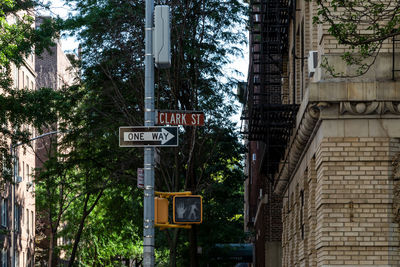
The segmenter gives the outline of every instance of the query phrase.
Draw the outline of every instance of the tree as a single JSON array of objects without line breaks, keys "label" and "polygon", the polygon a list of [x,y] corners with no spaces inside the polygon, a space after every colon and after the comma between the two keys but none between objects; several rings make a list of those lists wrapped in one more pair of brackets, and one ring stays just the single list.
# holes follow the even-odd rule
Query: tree
[{"label": "tree", "polygon": [[[187,190],[197,193],[207,193],[205,189],[210,182],[207,173],[218,164],[225,165],[228,159],[237,156],[236,149],[240,150],[240,145],[234,140],[238,137],[232,132],[233,125],[227,119],[234,112],[235,108],[233,103],[232,86],[236,85],[236,81],[223,72],[223,66],[229,62],[228,55],[240,55],[241,51],[237,46],[244,41],[244,34],[237,27],[243,22],[244,6],[238,1],[172,1],[167,3],[171,5],[172,15],[172,66],[170,70],[158,72],[158,94],[157,105],[158,109],[191,110],[201,110],[205,112],[207,119],[207,125],[203,128],[185,127],[179,148],[175,150],[162,150],[159,155],[163,160],[160,164],[158,177],[164,178],[158,183],[159,188],[172,191]],[[195,225],[189,232],[191,266],[197,266],[197,229]],[[169,235],[170,253],[170,265],[175,267],[175,250],[178,240],[177,230],[171,230]],[[219,150],[219,144],[223,139],[232,137],[231,141],[223,150]],[[225,83],[222,78],[227,78]]]},{"label": "tree", "polygon": [[[129,113],[130,109],[135,110],[137,105],[141,105],[142,100],[138,101],[134,91],[130,90],[132,85],[136,84],[135,77],[129,74],[124,76],[122,67],[131,68],[136,66],[125,56],[130,53],[131,47],[126,46],[127,51],[107,50],[101,56],[95,51],[100,46],[94,42],[87,46],[83,46],[82,53],[83,57],[82,64],[85,79],[76,90],[69,91],[71,99],[80,99],[72,105],[72,109],[58,112],[59,118],[68,131],[58,143],[58,150],[54,157],[54,165],[50,161],[46,162],[41,174],[42,187],[51,186],[51,190],[42,191],[44,200],[48,207],[43,206],[43,212],[50,213],[51,204],[57,208],[58,214],[62,216],[61,220],[54,218],[56,234],[67,237],[72,242],[70,246],[65,247],[69,260],[69,264],[73,265],[76,259],[83,260],[81,256],[87,253],[85,243],[93,240],[85,238],[94,219],[90,214],[96,211],[96,205],[103,204],[102,197],[108,197],[111,188],[125,185],[131,189],[135,184],[136,172],[135,166],[142,162],[142,156],[134,149],[127,151],[118,147],[118,134],[117,130],[119,126],[132,124],[132,120],[136,120],[137,115]],[[69,191],[63,190],[63,194],[59,194],[61,185],[51,181],[62,179]],[[120,13],[125,13],[129,8],[116,5]],[[108,239],[111,243],[116,234],[110,234]],[[128,107],[122,100],[127,100],[132,106]],[[60,221],[67,226],[63,229],[59,226]],[[105,12],[112,13],[112,9],[105,8]],[[127,14],[127,17],[135,18],[135,14]],[[127,194],[126,199],[132,199]],[[65,203],[63,208],[59,203]],[[85,23],[92,20],[87,18]],[[106,38],[107,34],[100,35]],[[120,29],[123,36],[124,30]],[[79,23],[70,21],[67,23]]]},{"label": "tree", "polygon": [[57,35],[58,25],[56,21],[45,20],[43,24],[38,28],[32,27],[34,20],[34,15],[32,10],[39,7],[46,8],[40,1],[23,1],[5,0],[0,2],[0,64],[1,68],[0,75],[0,85],[2,92],[0,95],[0,101],[1,105],[0,110],[0,130],[1,136],[0,149],[2,164],[3,182],[10,181],[11,175],[11,158],[9,154],[9,145],[7,140],[11,140],[12,143],[21,142],[27,142],[31,134],[28,130],[21,127],[24,124],[30,124],[40,128],[42,125],[54,120],[54,114],[48,114],[46,109],[51,107],[51,101],[47,101],[53,98],[54,94],[48,89],[39,90],[34,92],[27,90],[15,90],[11,74],[13,66],[18,67],[22,65],[26,57],[32,53],[40,54],[52,44],[54,39]]},{"label": "tree", "polygon": [[2,34],[0,36],[0,63],[2,71],[0,73],[0,84],[2,91],[0,98],[1,105],[0,110],[1,117],[0,119],[2,127],[0,128],[1,138],[0,150],[2,154],[2,169],[3,177],[2,182],[11,181],[11,157],[9,154],[9,145],[10,139],[12,144],[19,143],[24,143],[32,148],[30,141],[33,133],[30,128],[22,127],[27,124],[31,125],[41,133],[41,129],[45,128],[50,129],[50,126],[58,121],[58,116],[57,112],[66,108],[65,104],[73,102],[69,99],[65,103],[63,97],[69,96],[63,91],[57,92],[50,88],[40,88],[34,91],[15,88],[11,74],[13,67],[18,68],[25,63],[26,58],[33,53],[40,55],[46,49],[53,45],[56,38],[58,38],[59,20],[45,19],[40,27],[33,27],[35,16],[33,11],[47,7],[39,1],[21,1],[7,0],[0,3],[0,26]]},{"label": "tree", "polygon": [[[359,76],[365,74],[374,63],[379,53],[383,43],[390,38],[394,38],[400,34],[400,1],[351,0],[349,1],[338,0],[322,1],[324,0],[314,0],[318,7],[318,14],[313,19],[314,23],[319,24],[329,24],[328,32],[337,39],[339,43],[348,47],[348,50],[342,55],[342,59],[349,65],[353,65],[357,67],[356,72],[352,75]],[[344,73],[337,73],[334,67],[326,60],[321,64],[333,77],[343,77]]]},{"label": "tree", "polygon": [[[79,196],[65,213],[64,219],[67,224],[62,234],[75,243],[66,248],[72,262],[77,259],[82,263],[93,262],[93,257],[104,262],[110,261],[112,256],[99,246],[93,247],[95,229],[101,226],[100,218],[91,214],[98,214],[109,198],[118,197],[113,190],[122,184],[131,187],[121,199],[126,202],[139,193],[135,186],[136,167],[142,167],[142,150],[118,148],[117,128],[123,125],[143,125],[143,29],[144,3],[140,1],[104,1],[67,1],[76,7],[77,14],[66,21],[65,28],[77,34],[82,46],[82,89],[85,93],[79,106],[63,120],[71,128],[60,144],[74,148],[66,154],[56,156],[65,159],[55,170],[68,170],[68,176],[82,186],[75,194]],[[235,109],[232,99],[232,87],[236,82],[226,77],[221,68],[228,62],[228,55],[241,53],[235,45],[245,40],[243,33],[234,30],[236,25],[242,22],[244,7],[239,1],[179,1],[170,3],[173,21],[172,37],[173,65],[171,70],[156,72],[157,108],[165,109],[203,110],[208,118],[206,128],[185,127],[181,132],[180,148],[162,149],[159,154],[162,160],[157,169],[157,190],[180,191],[184,189],[198,193],[211,194],[216,177],[226,175],[219,179],[221,184],[236,180],[235,185],[241,185],[240,158],[241,148],[232,124],[227,119]],[[170,265],[175,266],[177,238],[186,239],[180,231],[173,231],[170,246]],[[192,265],[197,264],[197,240],[198,230],[192,230],[190,236]],[[141,229],[141,212],[134,219],[127,217],[132,229]],[[226,222],[240,212],[240,209],[228,209],[222,220]],[[112,243],[116,234],[110,234],[103,241]],[[240,188],[236,187],[232,195],[240,194]],[[101,197],[87,200],[88,194]],[[225,208],[220,205],[208,205],[212,208]],[[89,214],[83,209],[87,202]],[[140,210],[140,204],[135,203],[134,208]],[[212,202],[215,196],[210,196],[208,201]],[[107,214],[100,217],[109,218]]]}]

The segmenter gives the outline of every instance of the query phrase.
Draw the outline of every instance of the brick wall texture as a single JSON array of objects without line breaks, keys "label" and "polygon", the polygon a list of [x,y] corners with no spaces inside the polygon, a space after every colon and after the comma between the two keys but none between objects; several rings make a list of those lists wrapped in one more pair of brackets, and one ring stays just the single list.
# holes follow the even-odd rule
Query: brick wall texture
[{"label": "brick wall texture", "polygon": [[399,233],[399,225],[396,221],[393,206],[393,191],[395,179],[393,179],[393,160],[400,150],[399,140],[391,138],[335,138],[323,138],[314,159],[310,161],[304,174],[297,180],[298,184],[284,204],[283,213],[283,266],[400,266]]}]

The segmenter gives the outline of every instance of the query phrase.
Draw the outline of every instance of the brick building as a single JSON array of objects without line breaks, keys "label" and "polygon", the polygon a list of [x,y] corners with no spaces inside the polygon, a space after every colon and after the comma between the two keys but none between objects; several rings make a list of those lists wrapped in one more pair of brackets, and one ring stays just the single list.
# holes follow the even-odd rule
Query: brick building
[{"label": "brick building", "polygon": [[[35,214],[35,200],[33,192],[32,184],[35,165],[35,156],[33,151],[26,147],[14,144],[12,151],[14,157],[13,166],[14,168],[13,173],[15,181],[15,187],[11,184],[3,188],[1,195],[1,224],[0,229],[10,233],[7,235],[1,236],[2,244],[0,261],[3,266],[12,266],[10,262],[14,261],[15,266],[33,266],[34,262],[34,258]],[[22,89],[35,90],[36,86],[35,80],[36,76],[35,68],[34,64],[36,56],[32,53],[26,57],[20,66],[12,65],[11,77],[13,81],[13,87],[17,89]],[[15,23],[19,17],[25,15],[24,11],[10,16],[7,19],[10,24]],[[32,125],[25,124],[20,127],[33,133],[34,129]]]},{"label": "brick building", "polygon": [[[67,55],[63,52],[60,40],[56,40],[54,46],[50,47],[50,52],[46,50],[40,55],[36,56],[35,67],[37,74],[36,80],[37,88],[50,88],[57,90],[70,86],[76,83],[76,80],[79,76],[79,71],[74,67],[72,65]],[[36,159],[35,166],[38,171],[43,167],[43,163],[48,159],[48,155],[54,151],[53,149],[58,149],[56,146],[57,140],[62,135],[59,133],[38,139],[35,144],[36,154]],[[45,256],[45,258],[37,257],[38,264],[47,265],[48,255],[47,255],[50,245],[49,241],[50,231],[49,223],[47,217],[43,217],[39,215],[36,218],[37,222],[44,226],[43,232],[36,238],[37,250],[45,253],[37,253]],[[41,129],[41,132],[45,133],[59,130],[58,124],[55,124],[46,129]],[[53,257],[52,265],[56,266],[60,266],[65,263],[62,259]],[[48,19],[51,17],[36,17],[36,27],[40,26],[44,19]],[[54,240],[57,242],[56,246],[64,240]],[[61,258],[63,258],[63,252],[61,252]]]},{"label": "brick building", "polygon": [[400,73],[395,71],[400,69],[400,47],[390,38],[384,41],[375,62],[366,74],[352,78],[332,78],[320,64],[326,58],[338,71],[348,75],[355,71],[339,58],[347,48],[339,44],[328,32],[329,25],[312,23],[312,18],[318,14],[315,2],[303,1],[282,1],[253,0],[250,4],[251,12],[250,23],[250,62],[247,90],[242,90],[244,102],[243,118],[248,147],[245,188],[245,228],[250,232],[255,248],[254,266],[400,266],[399,235],[400,173],[399,168],[400,138]]},{"label": "brick building", "polygon": [[[38,156],[45,147],[46,141],[39,139],[28,144],[20,143],[12,145],[12,153],[14,157],[13,166],[13,175],[16,183],[4,187],[0,195],[0,229],[10,234],[0,234],[0,242],[3,246],[0,249],[0,266],[34,266],[36,217],[34,187],[34,183],[35,169],[41,166]],[[36,90],[36,88],[47,86],[53,88],[59,88],[68,81],[72,81],[73,74],[68,69],[70,64],[66,57],[62,52],[58,42],[57,46],[53,49],[56,53],[55,68],[49,67],[51,61],[46,58],[52,58],[53,54],[45,53],[40,59],[33,53],[27,56],[19,67],[12,65],[11,77],[13,81],[13,88],[20,89]],[[32,125],[24,124],[22,128],[28,130],[32,138],[39,133]],[[21,12],[7,18],[9,23],[13,23],[17,21],[18,17],[26,13]],[[49,77],[57,77],[53,83],[49,83]],[[37,18],[36,25],[40,24],[41,18]],[[34,14],[28,12],[32,17]]]},{"label": "brick building", "polygon": [[[33,179],[35,164],[35,155],[33,151],[26,146],[19,144],[10,144],[11,140],[3,140],[10,146],[13,159],[12,169],[11,171],[15,184],[7,184],[2,187],[0,198],[0,228],[2,231],[0,238],[2,246],[0,249],[0,260],[1,266],[17,266],[34,266],[34,260],[35,214],[35,201],[33,189]],[[35,56],[33,53],[26,56],[20,66],[11,65],[12,87],[18,90],[22,89],[35,90],[36,87]],[[32,16],[31,11],[16,13],[7,17],[7,22],[11,24],[16,23],[18,19],[27,14]],[[22,129],[33,133],[34,129],[32,125],[25,124],[21,125]],[[10,128],[16,126],[9,126]]]},{"label": "brick building", "polygon": [[[55,40],[55,45],[50,48],[50,52],[46,50],[40,55],[36,56],[35,65],[35,69],[37,74],[36,83],[37,88],[51,88],[55,90],[58,90],[64,87],[73,85],[76,81],[75,79],[80,76],[77,70],[72,65],[66,54],[63,52],[60,40]],[[49,152],[51,141],[58,136],[50,136],[48,137],[42,138],[36,141],[36,168],[41,168]],[[48,19],[51,17],[36,17],[36,27],[40,26],[43,22],[44,19]],[[42,129],[42,132],[57,131],[57,125],[53,125],[48,129]]]}]

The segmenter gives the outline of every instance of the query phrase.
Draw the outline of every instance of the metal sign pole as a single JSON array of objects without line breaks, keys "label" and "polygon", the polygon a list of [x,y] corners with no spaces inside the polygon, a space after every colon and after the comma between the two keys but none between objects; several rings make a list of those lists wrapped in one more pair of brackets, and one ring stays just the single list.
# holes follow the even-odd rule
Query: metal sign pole
[{"label": "metal sign pole", "polygon": [[[144,236],[143,249],[143,267],[153,267],[155,262],[154,255],[154,147],[146,147],[144,150],[144,219],[143,232]],[[145,126],[154,126],[155,117],[154,110],[154,67],[152,41],[153,14],[154,6],[154,0],[146,0],[145,21],[145,94],[144,105],[145,103],[144,120]]]}]

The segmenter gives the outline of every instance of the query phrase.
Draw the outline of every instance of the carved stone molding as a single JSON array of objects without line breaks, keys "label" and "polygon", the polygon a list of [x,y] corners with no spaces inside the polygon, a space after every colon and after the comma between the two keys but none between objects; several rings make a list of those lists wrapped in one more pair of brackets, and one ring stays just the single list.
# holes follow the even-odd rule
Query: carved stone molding
[{"label": "carved stone molding", "polygon": [[340,114],[363,115],[377,114],[380,115],[389,113],[390,114],[400,115],[400,102],[384,101],[379,102],[340,102]]},{"label": "carved stone molding", "polygon": [[286,164],[282,165],[278,176],[276,181],[275,188],[275,193],[281,194],[285,188],[288,182],[291,175],[295,169],[306,146],[310,139],[320,115],[320,110],[330,105],[325,102],[321,102],[316,104],[310,104],[306,109],[303,115],[299,125],[295,131],[292,140],[287,149],[285,159]]}]

